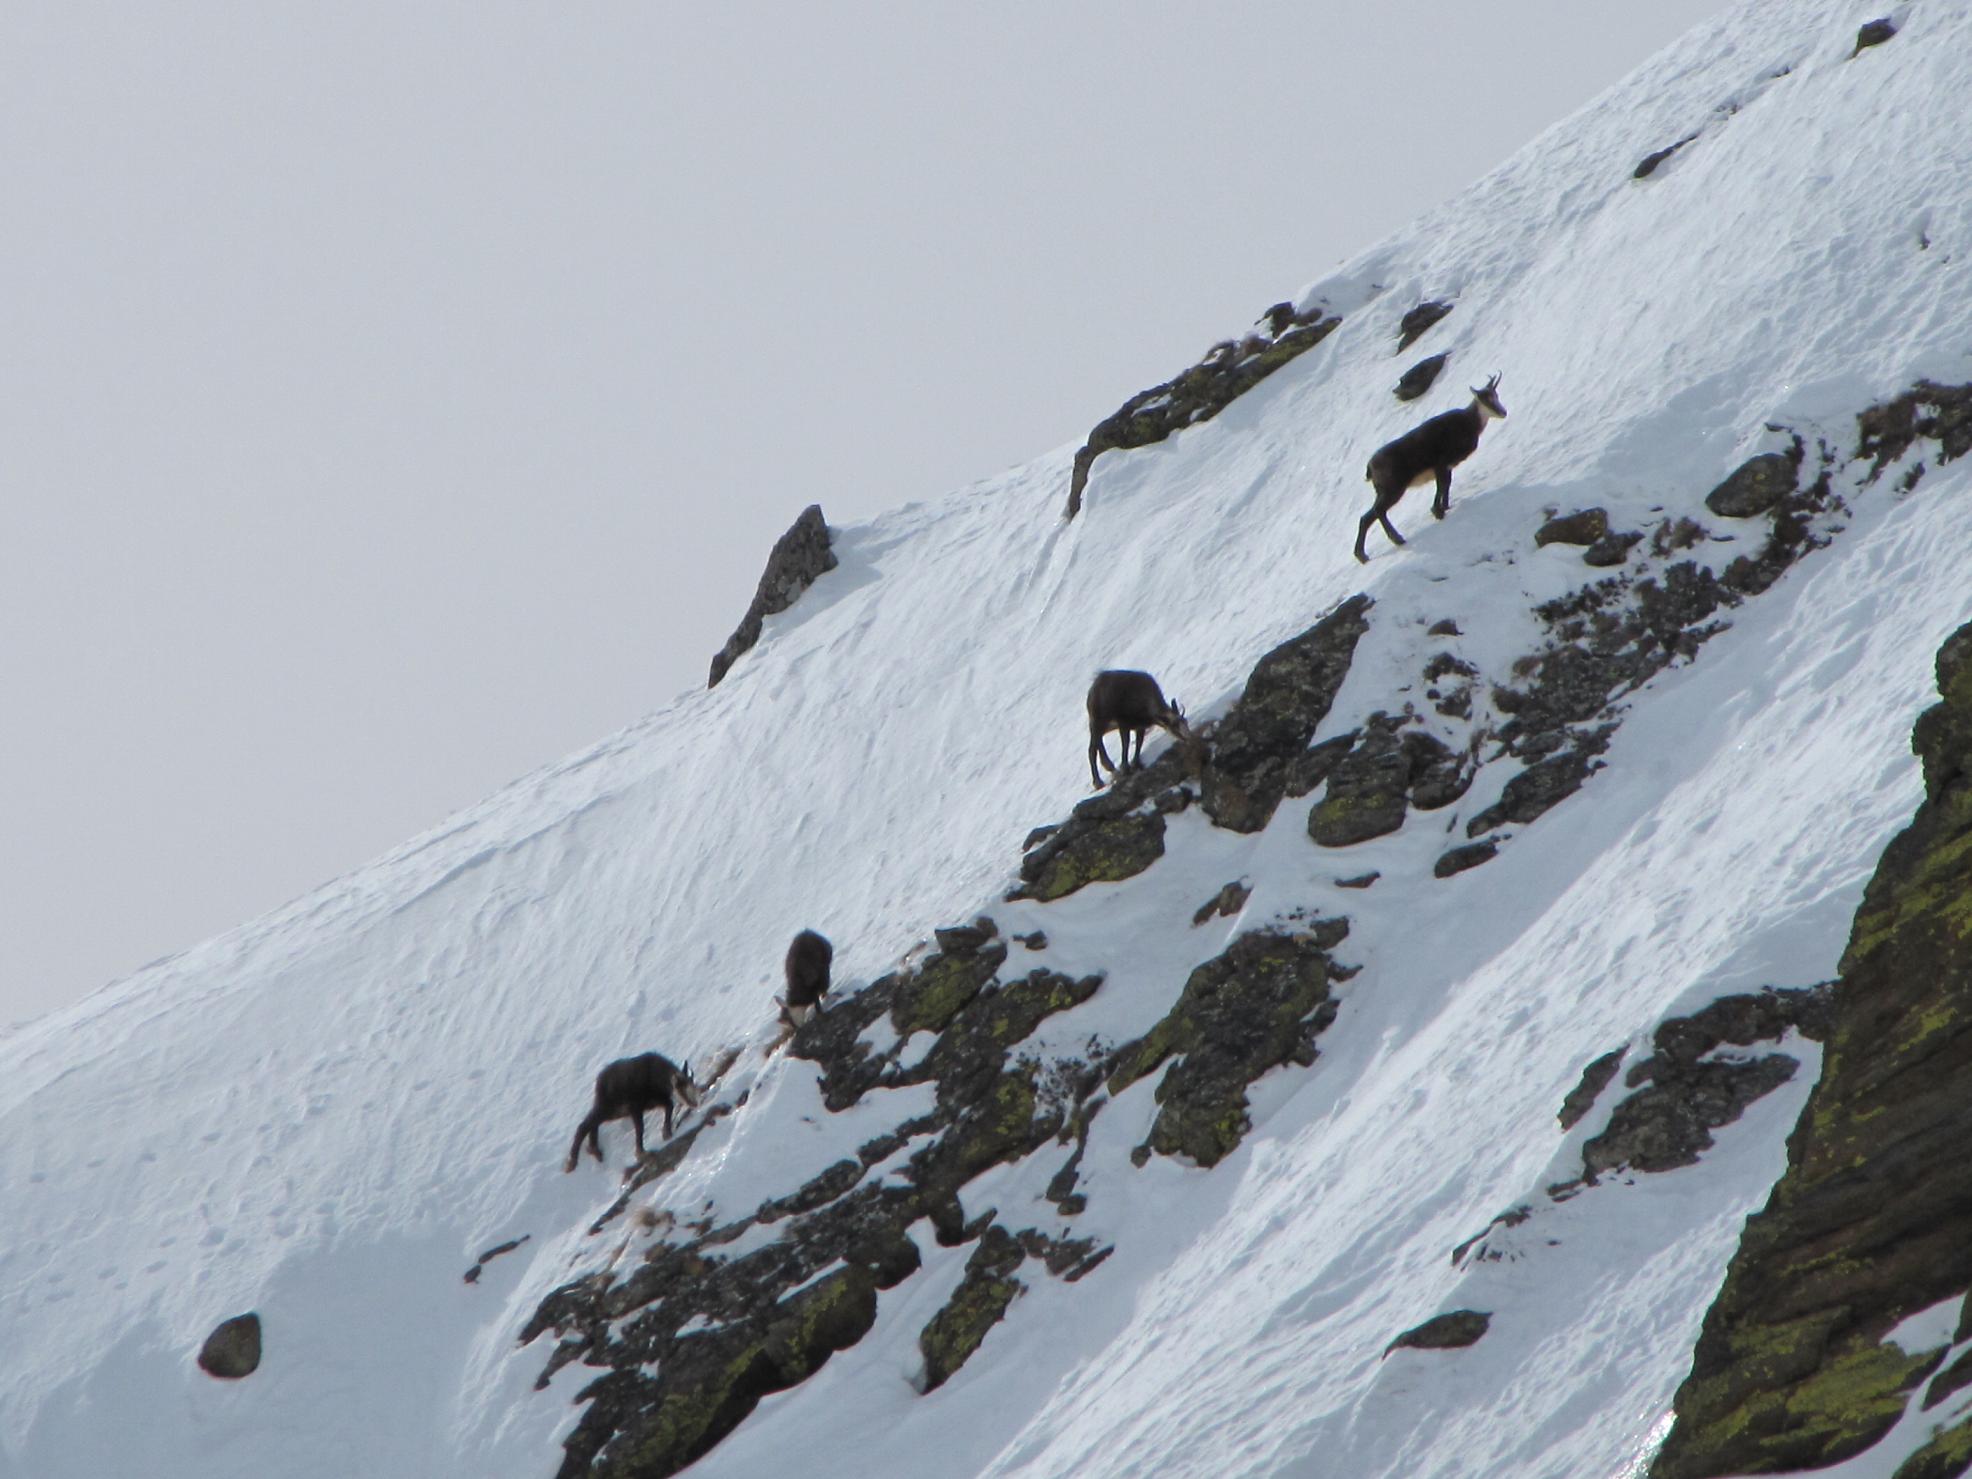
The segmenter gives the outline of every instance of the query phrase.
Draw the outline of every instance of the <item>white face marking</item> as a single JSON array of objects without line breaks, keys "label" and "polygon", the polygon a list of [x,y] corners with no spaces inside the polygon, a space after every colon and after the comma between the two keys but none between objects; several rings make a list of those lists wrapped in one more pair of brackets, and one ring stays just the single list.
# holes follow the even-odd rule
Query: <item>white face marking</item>
[{"label": "white face marking", "polygon": [[1506,412],[1495,396],[1491,396],[1475,391],[1475,402],[1478,406],[1484,419],[1505,419]]}]

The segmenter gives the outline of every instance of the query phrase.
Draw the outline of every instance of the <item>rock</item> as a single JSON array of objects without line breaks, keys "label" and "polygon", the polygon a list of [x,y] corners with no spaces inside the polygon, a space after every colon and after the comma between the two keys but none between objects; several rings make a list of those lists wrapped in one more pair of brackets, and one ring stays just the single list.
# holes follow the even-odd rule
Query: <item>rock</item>
[{"label": "rock", "polygon": [[1437,1316],[1396,1337],[1385,1350],[1384,1355],[1403,1348],[1438,1350],[1464,1348],[1474,1344],[1487,1333],[1490,1325],[1490,1312],[1459,1310]]},{"label": "rock", "polygon": [[1606,733],[1577,734],[1575,747],[1532,763],[1506,783],[1499,801],[1474,816],[1466,825],[1469,838],[1509,823],[1528,824],[1579,789],[1598,764],[1594,757],[1606,746]]},{"label": "rock", "polygon": [[1048,938],[1044,931],[1038,929],[1026,934],[1016,934],[1012,938],[1030,951],[1038,951],[1046,949],[1049,943]]},{"label": "rock", "polygon": [[718,685],[735,660],[759,641],[764,617],[787,610],[818,576],[836,568],[838,562],[830,546],[830,533],[819,505],[809,505],[775,544],[750,606],[738,628],[712,660],[708,688]]},{"label": "rock", "polygon": [[1859,415],[1858,455],[1872,458],[1871,481],[1879,477],[1887,465],[1901,458],[1920,437],[1941,443],[1940,462],[1949,462],[1972,450],[1972,384],[1948,387],[1923,379],[1910,391]]},{"label": "rock", "polygon": [[226,1319],[210,1333],[197,1356],[198,1365],[210,1375],[224,1379],[241,1379],[256,1371],[262,1358],[262,1331],[260,1318],[254,1311]]},{"label": "rock", "polygon": [[1373,885],[1381,876],[1380,871],[1372,870],[1363,874],[1347,878],[1338,878],[1334,880],[1336,887],[1348,889],[1366,889]]},{"label": "rock", "polygon": [[1458,636],[1462,634],[1455,620],[1450,618],[1445,618],[1434,623],[1428,629],[1428,635],[1435,636]]},{"label": "rock", "polygon": [[[1749,1218],[1717,1298],[1706,1314],[1689,1375],[1675,1398],[1675,1423],[1652,1473],[1662,1479],[1825,1468],[1871,1448],[1903,1418],[1910,1396],[1944,1358],[1944,1350],[1907,1352],[1884,1339],[1902,1320],[1972,1287],[1972,1101],[1963,1090],[1972,1064],[1972,927],[1965,859],[1972,854],[1972,623],[1946,641],[1937,659],[1940,703],[1917,720],[1912,743],[1923,758],[1926,794],[1910,825],[1886,846],[1856,914],[1837,982],[1828,993],[1823,1070],[1787,1143],[1787,1166],[1762,1209]],[[1960,1473],[1966,1453],[1963,1427],[1943,1433],[1911,1473]]]},{"label": "rock", "polygon": [[1209,900],[1194,913],[1192,922],[1194,927],[1202,925],[1214,916],[1231,917],[1237,915],[1244,906],[1251,893],[1250,887],[1241,881],[1236,880],[1226,884],[1213,898]]},{"label": "rock", "polygon": [[1026,1257],[1023,1248],[1002,1226],[989,1226],[968,1261],[965,1275],[951,1297],[919,1334],[919,1348],[925,1362],[921,1391],[931,1391],[944,1384],[969,1359],[1025,1286],[1012,1276]]},{"label": "rock", "polygon": [[1599,1057],[1586,1066],[1576,1087],[1566,1096],[1558,1113],[1558,1119],[1563,1132],[1573,1128],[1590,1110],[1602,1091],[1614,1076],[1626,1052],[1625,1048],[1618,1048]]},{"label": "rock", "polygon": [[1434,862],[1433,875],[1441,880],[1480,865],[1496,856],[1499,847],[1493,839],[1456,846],[1443,854]]},{"label": "rock", "polygon": [[1303,935],[1264,930],[1241,935],[1224,953],[1193,970],[1173,1010],[1143,1038],[1117,1049],[1107,1086],[1113,1097],[1175,1056],[1181,1059],[1167,1070],[1154,1095],[1160,1107],[1147,1142],[1147,1150],[1166,1155],[1185,1155],[1200,1166],[1212,1166],[1235,1148],[1249,1127],[1245,1088],[1268,1069],[1291,1062],[1307,1065],[1315,1060],[1315,1039],[1336,1015],[1328,990],[1333,975],[1327,951],[1347,933],[1346,920],[1325,920]]},{"label": "rock", "polygon": [[1093,461],[1105,451],[1140,447],[1160,442],[1187,426],[1211,419],[1240,395],[1327,337],[1342,321],[1317,306],[1304,313],[1279,312],[1280,304],[1266,314],[1267,332],[1216,345],[1198,363],[1172,379],[1135,395],[1095,427],[1075,456],[1065,517],[1071,520],[1078,515]]},{"label": "rock", "polygon": [[1722,517],[1749,518],[1768,512],[1797,487],[1799,458],[1776,452],[1758,455],[1746,461],[1706,496],[1705,504],[1713,513]]},{"label": "rock", "polygon": [[1156,810],[1107,820],[1094,820],[1080,826],[1071,823],[1024,857],[1020,868],[1023,884],[1008,896],[1010,900],[1029,899],[1046,902],[1064,897],[1093,882],[1118,882],[1142,872],[1164,854],[1165,816]]},{"label": "rock", "polygon": [[1859,30],[1851,55],[1852,59],[1862,51],[1887,42],[1897,34],[1897,28],[1888,17],[1868,21]]},{"label": "rock", "polygon": [[1584,552],[1583,562],[1592,567],[1605,568],[1623,564],[1627,560],[1629,549],[1644,538],[1640,532],[1613,533],[1599,539]]},{"label": "rock", "polygon": [[1536,547],[1543,547],[1555,543],[1583,546],[1593,545],[1608,533],[1608,519],[1606,510],[1596,507],[1564,516],[1551,517],[1535,532]]},{"label": "rock", "polygon": [[1650,177],[1659,166],[1688,144],[1698,137],[1694,134],[1685,137],[1662,149],[1650,153],[1638,164],[1633,172],[1633,179],[1641,180]]},{"label": "rock", "polygon": [[1408,809],[1412,767],[1397,721],[1379,713],[1372,716],[1358,741],[1330,776],[1326,794],[1310,813],[1307,829],[1312,840],[1323,847],[1345,847],[1399,830]]},{"label": "rock", "polygon": [[1410,346],[1415,340],[1452,311],[1453,304],[1445,301],[1424,301],[1405,314],[1400,322],[1398,347],[1400,351]]},{"label": "rock", "polygon": [[1403,373],[1393,391],[1397,399],[1407,402],[1417,399],[1428,391],[1435,382],[1450,357],[1448,352],[1431,356],[1416,363]]},{"label": "rock", "polygon": [[1216,727],[1203,771],[1201,804],[1215,825],[1245,834],[1263,829],[1286,794],[1295,763],[1305,761],[1312,739],[1349,670],[1357,642],[1367,628],[1368,597],[1359,595],[1342,602],[1311,629],[1273,649],[1256,664],[1239,699]]}]

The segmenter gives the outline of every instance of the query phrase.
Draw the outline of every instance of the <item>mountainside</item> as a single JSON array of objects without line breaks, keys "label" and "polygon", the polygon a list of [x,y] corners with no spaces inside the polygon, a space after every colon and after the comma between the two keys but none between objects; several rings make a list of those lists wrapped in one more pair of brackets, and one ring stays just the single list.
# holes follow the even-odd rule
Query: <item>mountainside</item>
[{"label": "mountainside", "polygon": [[[1972,619],[1972,11],[1924,0],[1877,17],[1825,0],[1750,0],[1693,33],[1480,182],[1055,452],[988,482],[808,540],[821,574],[696,692],[317,892],[0,1041],[0,1477],[52,1476],[758,1474],[797,1459],[810,1474],[1629,1475],[1681,1475],[1791,1471],[1940,1479],[1970,1465],[1972,1206],[1946,1171],[1968,1101],[1951,1072],[1965,1035],[1965,624]],[[603,1127],[610,1169],[561,1163],[603,1063],[651,1048],[721,1074],[706,1102],[625,1186],[629,1125]],[[1507,412],[1455,474],[1443,523],[1422,488],[1352,557],[1370,453],[1497,371]],[[1082,694],[1099,667],[1152,669],[1201,735],[1091,798]],[[830,1009],[779,1045],[772,1004],[788,939],[809,926],[836,945]],[[195,1360],[222,1319],[258,1314],[259,1369],[216,1381]]]}]

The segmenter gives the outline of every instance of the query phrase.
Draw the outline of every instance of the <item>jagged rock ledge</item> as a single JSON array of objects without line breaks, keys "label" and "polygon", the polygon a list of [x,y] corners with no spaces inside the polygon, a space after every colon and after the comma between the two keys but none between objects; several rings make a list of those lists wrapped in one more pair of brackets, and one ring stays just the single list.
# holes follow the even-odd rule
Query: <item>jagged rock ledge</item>
[{"label": "jagged rock ledge", "polygon": [[832,550],[830,531],[818,504],[808,506],[773,546],[765,569],[744,618],[711,663],[708,688],[716,687],[736,660],[758,642],[764,618],[788,609],[820,575],[836,568],[838,561]]}]

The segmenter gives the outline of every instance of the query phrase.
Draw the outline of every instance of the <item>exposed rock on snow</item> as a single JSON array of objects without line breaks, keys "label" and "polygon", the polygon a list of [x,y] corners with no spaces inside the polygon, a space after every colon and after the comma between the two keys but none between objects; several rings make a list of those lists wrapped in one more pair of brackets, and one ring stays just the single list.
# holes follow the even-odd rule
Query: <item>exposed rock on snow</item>
[{"label": "exposed rock on snow", "polygon": [[1427,358],[1416,363],[1403,373],[1392,392],[1398,400],[1407,402],[1419,398],[1431,388],[1451,356],[1448,351]]},{"label": "exposed rock on snow", "polygon": [[248,1312],[224,1321],[214,1329],[203,1344],[197,1358],[200,1367],[213,1376],[226,1379],[239,1379],[256,1372],[262,1357],[262,1328],[258,1313]]},{"label": "exposed rock on snow", "polygon": [[1585,546],[1592,545],[1605,536],[1609,530],[1608,516],[1605,509],[1598,507],[1579,511],[1568,515],[1548,518],[1535,533],[1535,543],[1538,548],[1557,543]]},{"label": "exposed rock on snow", "polygon": [[1143,447],[1162,441],[1187,426],[1211,419],[1243,393],[1325,339],[1343,321],[1319,304],[1299,313],[1286,304],[1275,305],[1265,317],[1265,331],[1215,345],[1197,364],[1170,380],[1137,394],[1095,427],[1075,456],[1065,517],[1071,520],[1077,516],[1094,458],[1107,450]]},{"label": "exposed rock on snow", "polygon": [[1722,517],[1749,518],[1768,512],[1796,488],[1801,457],[1798,441],[1793,453],[1766,453],[1750,458],[1707,495],[1705,502],[1708,509]]},{"label": "exposed rock on snow", "polygon": [[1385,1356],[1399,1349],[1441,1350],[1465,1348],[1473,1345],[1486,1334],[1490,1326],[1491,1312],[1457,1310],[1436,1316],[1396,1337],[1385,1350]]},{"label": "exposed rock on snow", "polygon": [[836,568],[838,561],[832,550],[829,530],[819,505],[810,505],[774,544],[754,597],[739,626],[712,661],[707,688],[716,686],[740,655],[752,648],[760,637],[764,617],[787,610],[820,575]]},{"label": "exposed rock on snow", "polygon": [[1434,325],[1450,313],[1454,305],[1448,301],[1424,301],[1406,313],[1400,321],[1398,347],[1399,351],[1407,348]]}]

